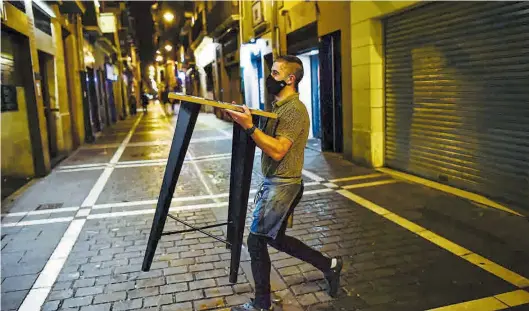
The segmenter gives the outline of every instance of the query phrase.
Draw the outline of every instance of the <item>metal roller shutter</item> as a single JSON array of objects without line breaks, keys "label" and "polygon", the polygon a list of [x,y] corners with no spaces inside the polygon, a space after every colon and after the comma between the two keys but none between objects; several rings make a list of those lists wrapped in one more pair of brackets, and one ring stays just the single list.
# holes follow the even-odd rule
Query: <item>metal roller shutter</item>
[{"label": "metal roller shutter", "polygon": [[529,209],[529,2],[441,2],[427,4],[387,18],[384,22],[385,36],[386,166],[488,196],[525,209]]}]

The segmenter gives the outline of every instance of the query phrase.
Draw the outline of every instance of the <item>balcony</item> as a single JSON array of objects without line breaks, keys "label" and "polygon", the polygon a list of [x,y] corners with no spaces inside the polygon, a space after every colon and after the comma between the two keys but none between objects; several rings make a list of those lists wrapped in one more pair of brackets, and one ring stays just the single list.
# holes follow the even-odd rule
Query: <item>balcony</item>
[{"label": "balcony", "polygon": [[239,11],[238,2],[230,1],[218,1],[214,2],[212,10],[207,15],[207,30],[208,34],[212,37],[218,37],[228,28],[235,22],[239,20]]}]

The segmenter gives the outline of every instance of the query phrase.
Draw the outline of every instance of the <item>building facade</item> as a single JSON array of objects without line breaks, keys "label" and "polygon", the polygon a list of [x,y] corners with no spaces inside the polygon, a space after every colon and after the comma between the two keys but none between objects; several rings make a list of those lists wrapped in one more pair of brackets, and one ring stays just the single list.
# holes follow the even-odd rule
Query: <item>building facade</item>
[{"label": "building facade", "polygon": [[[211,96],[217,100],[243,102],[252,108],[270,109],[270,99],[266,95],[264,82],[274,59],[281,55],[289,54],[298,55],[304,64],[305,76],[300,85],[300,96],[311,116],[311,137],[321,141],[321,150],[339,153],[356,163],[371,167],[387,167],[458,188],[481,194],[515,206],[529,208],[529,157],[529,123],[527,119],[529,96],[526,85],[529,78],[527,46],[527,2],[490,3],[484,6],[473,3],[430,3],[415,1],[205,1],[197,5],[205,27],[195,31],[195,61],[204,69],[201,96]],[[230,49],[231,44],[239,48]]]},{"label": "building facade", "polygon": [[369,2],[351,2],[352,75],[353,161],[376,167],[384,166],[497,199],[513,206],[529,209],[529,136],[528,107],[529,97],[529,57],[527,45],[529,2],[497,2],[484,5],[471,3]]},{"label": "building facade", "polygon": [[[2,1],[2,44],[1,48],[2,82],[1,144],[2,148],[2,197],[11,193],[31,178],[47,175],[53,167],[85,142],[93,142],[98,132],[117,121],[113,99],[114,87],[105,83],[109,75],[106,71],[113,58],[118,62],[116,43],[107,41],[99,27],[99,2],[47,2],[26,0],[26,1]],[[122,80],[120,70],[112,72],[118,82]]]}]

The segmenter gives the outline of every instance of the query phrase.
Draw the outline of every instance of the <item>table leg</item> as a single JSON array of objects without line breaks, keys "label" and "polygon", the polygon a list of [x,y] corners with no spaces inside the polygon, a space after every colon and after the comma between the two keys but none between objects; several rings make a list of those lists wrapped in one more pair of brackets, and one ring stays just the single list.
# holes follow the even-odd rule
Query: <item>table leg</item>
[{"label": "table leg", "polygon": [[158,242],[161,237],[167,217],[175,188],[185,157],[201,106],[200,105],[187,102],[183,102],[180,108],[175,130],[167,163],[154,217],[142,267],[142,271],[149,271],[155,254]]},{"label": "table leg", "polygon": [[[232,156],[231,166],[230,185],[227,238],[231,245],[231,256],[229,281],[236,284],[240,262],[241,249],[242,245],[246,218],[248,201],[251,182],[252,173],[255,150],[255,143],[251,137],[247,135],[239,125],[234,124],[233,133]],[[254,123],[258,120],[254,116]]]}]

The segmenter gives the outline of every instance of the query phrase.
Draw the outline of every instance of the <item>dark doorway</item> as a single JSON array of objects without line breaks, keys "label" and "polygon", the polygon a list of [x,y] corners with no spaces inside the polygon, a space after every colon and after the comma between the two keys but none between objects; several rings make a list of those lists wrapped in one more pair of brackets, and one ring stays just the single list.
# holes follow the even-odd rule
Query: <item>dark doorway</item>
[{"label": "dark doorway", "polygon": [[97,92],[96,80],[95,76],[95,72],[92,68],[87,68],[87,85],[89,101],[91,123],[94,133],[101,131],[102,127],[101,128],[101,123],[99,107],[99,100]]},{"label": "dark doorway", "polygon": [[55,166],[57,163],[56,158],[58,157],[59,153],[57,142],[57,130],[55,114],[59,112],[59,107],[52,107],[50,95],[49,83],[53,76],[53,72],[49,72],[50,65],[53,66],[53,56],[47,54],[38,50],[39,66],[41,81],[41,91],[44,107],[44,112],[47,128],[48,148],[50,156],[51,166]]},{"label": "dark doorway", "polygon": [[319,46],[320,68],[320,83],[321,125],[322,151],[329,151],[339,153],[343,152],[343,131],[342,108],[341,68],[341,60],[340,53],[341,49],[340,34],[340,30],[321,37]]},{"label": "dark doorway", "polygon": [[97,70],[97,75],[99,91],[101,95],[101,102],[103,106],[101,108],[101,114],[103,121],[103,123],[107,126],[111,125],[110,119],[111,117],[109,101],[109,98],[106,87],[106,81],[105,76],[103,70]]},{"label": "dark doorway", "polygon": [[89,89],[89,82],[88,77],[86,71],[80,71],[80,77],[82,82],[81,84],[83,100],[84,128],[85,126],[85,142],[90,143],[94,142],[95,138],[92,125],[91,116],[90,102]]},{"label": "dark doorway", "polygon": [[210,63],[204,67],[205,76],[206,82],[206,90],[205,98],[214,100],[214,89],[213,70],[213,63]]}]

